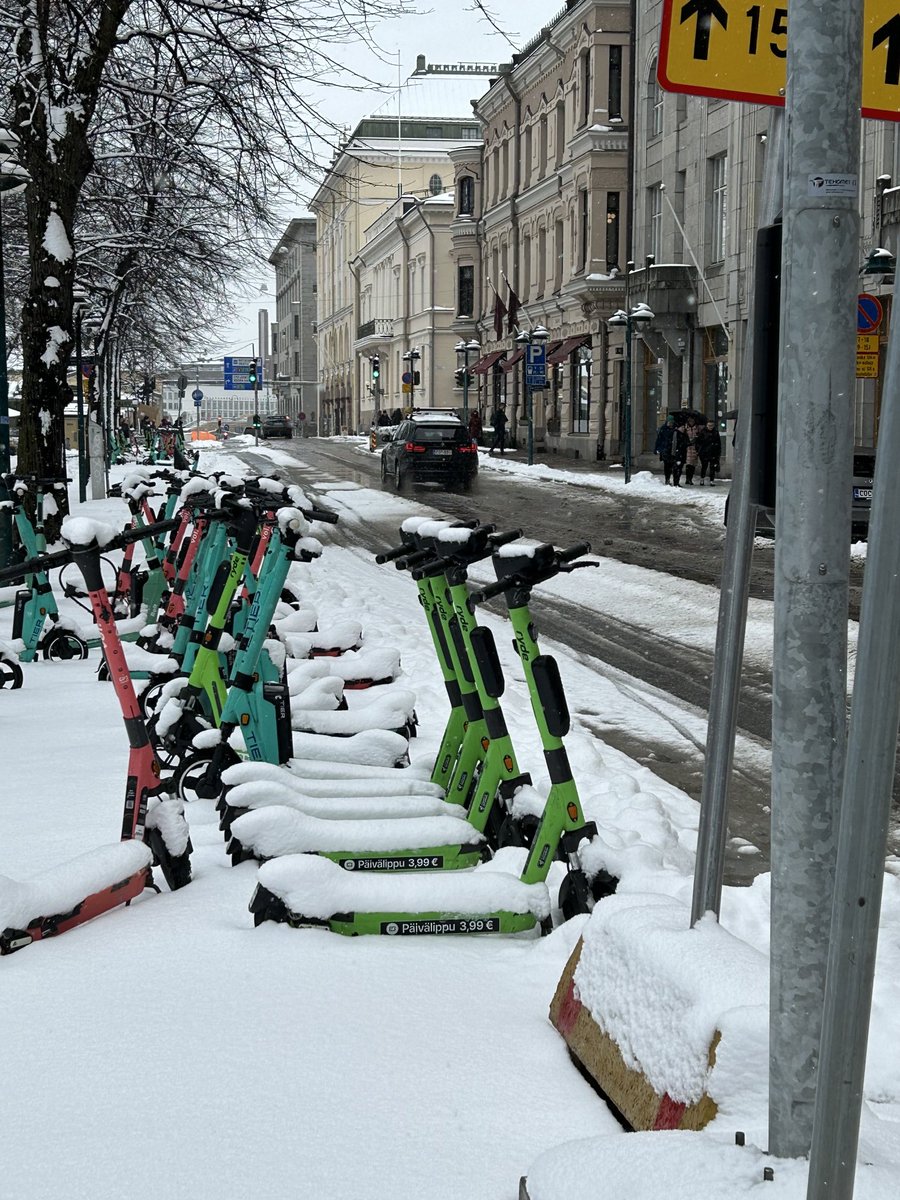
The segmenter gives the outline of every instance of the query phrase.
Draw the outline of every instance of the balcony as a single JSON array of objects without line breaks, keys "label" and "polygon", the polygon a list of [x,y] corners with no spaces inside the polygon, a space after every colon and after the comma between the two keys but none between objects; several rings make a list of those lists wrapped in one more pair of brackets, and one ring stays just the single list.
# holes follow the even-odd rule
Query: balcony
[{"label": "balcony", "polygon": [[355,345],[355,349],[364,349],[370,346],[391,341],[393,337],[394,320],[390,318],[375,318],[358,326]]}]

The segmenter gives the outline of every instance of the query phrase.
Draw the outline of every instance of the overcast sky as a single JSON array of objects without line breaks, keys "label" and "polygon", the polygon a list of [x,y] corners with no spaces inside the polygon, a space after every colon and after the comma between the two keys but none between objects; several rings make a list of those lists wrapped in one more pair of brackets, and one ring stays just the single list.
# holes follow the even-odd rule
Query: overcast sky
[{"label": "overcast sky", "polygon": [[[504,63],[564,6],[561,0],[540,0],[536,3],[525,3],[521,0],[485,0],[480,9],[475,0],[436,0],[430,9],[426,0],[420,0],[421,14],[382,23],[373,32],[384,54],[380,57],[361,44],[341,49],[340,57],[351,69],[383,86],[384,92],[322,87],[317,103],[324,118],[336,125],[354,128],[398,83],[397,55],[399,50],[401,78],[405,80],[415,68],[417,54],[424,54],[429,63],[477,62],[484,63]],[[237,316],[222,327],[217,342],[210,346],[210,357],[226,354],[249,354],[257,339],[257,314],[260,307],[267,307],[274,318],[274,273],[261,271],[242,286],[245,297]],[[310,196],[313,189],[307,184],[300,187],[297,210],[286,213],[286,218],[304,215],[301,198]]]}]

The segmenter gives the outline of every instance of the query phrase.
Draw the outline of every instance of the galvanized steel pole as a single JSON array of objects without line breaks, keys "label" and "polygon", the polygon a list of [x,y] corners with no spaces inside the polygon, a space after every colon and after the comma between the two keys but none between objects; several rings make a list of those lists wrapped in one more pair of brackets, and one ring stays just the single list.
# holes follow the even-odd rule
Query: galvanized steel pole
[{"label": "galvanized steel pole", "polygon": [[781,357],[779,398],[773,686],[772,857],[770,1021],[769,1150],[786,1158],[806,1155],[810,1150],[835,865],[836,832],[846,746],[846,659],[855,357],[855,316],[859,246],[858,188],[863,0],[792,0],[788,52]]}]

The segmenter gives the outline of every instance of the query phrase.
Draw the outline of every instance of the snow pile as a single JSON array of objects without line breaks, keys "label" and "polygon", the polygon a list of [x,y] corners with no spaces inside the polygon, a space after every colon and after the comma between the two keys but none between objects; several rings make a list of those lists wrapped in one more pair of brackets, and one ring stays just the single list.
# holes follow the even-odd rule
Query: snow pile
[{"label": "snow pile", "polygon": [[244,848],[263,858],[304,853],[323,853],[410,852],[450,845],[480,846],[485,839],[464,820],[464,814],[427,817],[396,817],[388,819],[326,820],[285,806],[274,806],[247,812],[232,822],[232,833]]},{"label": "snow pile", "polygon": [[94,542],[99,546],[104,546],[113,540],[117,535],[117,531],[108,524],[104,522],[81,516],[76,517],[70,516],[64,520],[61,531],[63,540],[71,546],[87,546]]}]

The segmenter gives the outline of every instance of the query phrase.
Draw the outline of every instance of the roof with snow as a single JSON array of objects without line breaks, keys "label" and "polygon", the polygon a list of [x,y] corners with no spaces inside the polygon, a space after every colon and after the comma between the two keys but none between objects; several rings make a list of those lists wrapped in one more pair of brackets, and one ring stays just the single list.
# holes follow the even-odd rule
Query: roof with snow
[{"label": "roof with snow", "polygon": [[485,92],[491,80],[483,75],[439,73],[411,76],[399,90],[395,89],[370,115],[370,119],[384,118],[400,116],[404,119],[457,119],[477,123],[472,108],[472,102]]}]

